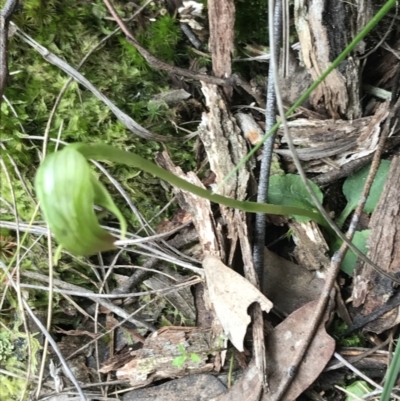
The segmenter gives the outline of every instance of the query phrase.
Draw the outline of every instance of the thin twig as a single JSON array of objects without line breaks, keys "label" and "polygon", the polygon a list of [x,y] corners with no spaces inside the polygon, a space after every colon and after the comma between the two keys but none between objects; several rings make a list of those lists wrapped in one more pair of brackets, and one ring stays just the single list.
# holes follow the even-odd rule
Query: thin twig
[{"label": "thin twig", "polygon": [[[259,278],[260,284],[262,290],[264,283],[264,253],[266,225],[266,214],[257,213],[255,218],[253,258],[255,270]],[[262,203],[266,203],[268,198],[268,193],[270,169],[276,133],[275,133],[267,139],[264,144],[259,177],[257,198],[257,202]],[[273,69],[278,66],[271,62],[269,67],[267,95],[266,118],[266,124],[265,131],[267,134],[276,123],[276,101],[274,81],[274,74]],[[270,41],[275,41],[275,59],[279,59],[282,31],[282,0],[277,0],[274,10],[274,23],[273,36],[270,37]]]},{"label": "thin twig", "polygon": [[[49,333],[45,328],[41,322],[35,315],[26,300],[22,296],[21,303],[27,312],[48,340],[52,346],[54,351],[57,355],[64,369],[65,373],[74,385],[78,392],[82,401],[88,401],[82,390],[79,384],[71,371],[62,354],[56,343]],[[8,280],[11,284],[13,286],[14,290],[18,292],[17,284],[14,282],[13,278],[9,272],[6,265],[0,260],[0,265],[3,270],[7,276]]]},{"label": "thin twig", "polygon": [[44,59],[50,63],[58,67],[85,87],[91,92],[100,100],[109,107],[119,121],[129,130],[134,134],[145,139],[163,142],[164,141],[177,140],[176,138],[159,135],[153,133],[140,125],[129,116],[123,112],[109,99],[102,93],[87,79],[80,73],[63,60],[41,45],[11,22],[16,28],[16,35],[22,40],[27,43],[43,56]]},{"label": "thin twig", "polygon": [[[356,368],[338,353],[336,352],[335,351],[334,355],[336,359],[337,359],[350,370],[377,389],[378,389],[382,391],[383,387],[378,384],[371,379]],[[400,396],[394,395],[396,394],[391,394],[392,398],[400,399]]]},{"label": "thin twig", "polygon": [[126,36],[128,41],[135,46],[138,51],[153,68],[163,70],[173,74],[184,76],[184,77],[202,81],[208,83],[223,86],[232,86],[232,78],[223,79],[208,75],[193,72],[189,70],[173,66],[158,59],[143,47],[139,43],[116,11],[110,0],[103,0],[110,13]]},{"label": "thin twig", "polygon": [[[59,284],[56,285],[64,288],[54,288],[52,291],[56,293],[72,295],[73,296],[85,297],[93,300],[116,299],[128,298],[144,296],[155,294],[160,295],[178,291],[179,289],[194,285],[204,281],[201,278],[194,276],[189,280],[166,288],[132,293],[116,294],[100,294],[92,292],[81,287],[74,286],[67,283]],[[20,283],[20,288],[29,288],[38,290],[49,291],[48,287],[32,284]],[[23,273],[24,276],[38,279],[38,277],[33,277],[31,273],[30,275]],[[143,326],[142,321],[140,324]]]}]

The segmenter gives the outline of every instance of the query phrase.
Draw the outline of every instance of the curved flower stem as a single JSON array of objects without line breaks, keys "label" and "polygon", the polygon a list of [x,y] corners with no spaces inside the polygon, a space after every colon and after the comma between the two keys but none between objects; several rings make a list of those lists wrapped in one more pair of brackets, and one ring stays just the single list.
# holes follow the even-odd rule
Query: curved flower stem
[{"label": "curved flower stem", "polygon": [[320,214],[311,210],[295,207],[245,201],[241,201],[215,194],[207,190],[192,184],[176,176],[170,172],[143,158],[136,154],[117,149],[111,146],[103,144],[88,145],[81,143],[69,145],[75,149],[88,159],[105,160],[117,163],[122,163],[142,170],[156,176],[181,189],[192,193],[196,195],[222,205],[252,213],[264,213],[278,215],[297,215],[311,218],[320,224],[326,226],[325,221]]}]

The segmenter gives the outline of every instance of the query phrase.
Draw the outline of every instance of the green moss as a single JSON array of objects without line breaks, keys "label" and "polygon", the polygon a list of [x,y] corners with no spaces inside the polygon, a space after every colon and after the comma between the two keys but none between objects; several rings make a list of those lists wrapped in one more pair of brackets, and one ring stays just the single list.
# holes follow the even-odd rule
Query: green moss
[{"label": "green moss", "polygon": [[[0,374],[0,400],[19,400],[27,382],[23,379],[25,375],[26,365],[28,361],[28,345],[26,339],[26,335],[17,331],[11,331],[1,328],[0,331],[0,368],[12,374],[20,376],[21,378]],[[30,339],[32,356],[30,369],[32,374],[36,373],[38,360],[37,362],[36,354],[39,349],[39,344],[35,337],[31,334]]]},{"label": "green moss", "polygon": [[[1,105],[0,133],[6,147],[6,152],[13,157],[28,183],[32,182],[35,170],[32,166],[38,166],[42,141],[30,142],[21,138],[27,135],[43,136],[55,100],[69,77],[14,35],[10,40],[10,70],[13,74],[5,93],[15,110],[15,116],[6,103]],[[134,47],[126,41],[124,34],[119,33],[108,41],[87,60],[81,71],[91,82],[122,110],[134,118],[138,123],[156,133],[164,135],[178,135],[169,120],[175,116],[168,107],[151,103],[152,96],[168,88],[165,72],[152,69]],[[115,22],[105,18],[109,14],[101,0],[91,2],[70,0],[27,0],[22,2],[13,19],[20,28],[72,66],[76,66],[91,48],[116,27]],[[99,141],[134,151],[151,160],[155,152],[161,150],[160,144],[139,139],[125,128],[102,102],[86,89],[73,82],[62,97],[50,129],[50,138],[55,138],[60,132],[63,140],[71,142],[82,141],[87,143]],[[180,27],[172,16],[157,14],[156,21],[148,23],[143,29],[134,20],[128,25],[142,45],[162,60],[172,64],[179,60],[178,45],[181,39]],[[142,175],[137,171],[118,166],[111,166],[110,173],[123,185],[139,209],[149,219],[161,200],[166,199],[158,180]],[[34,206],[15,175],[11,174],[20,216],[24,220],[30,220]],[[185,163],[194,158],[189,144],[185,146],[170,146],[172,152],[179,151],[174,160],[183,155]],[[115,2],[116,7],[122,17],[131,16],[126,2]],[[6,189],[1,194],[7,202],[11,203],[10,191]],[[158,6],[154,5],[148,12],[153,16]],[[49,151],[54,150],[54,145],[49,143]],[[7,219],[15,219],[10,212]]]},{"label": "green moss", "polygon": [[249,43],[263,45],[267,43],[268,39],[268,0],[235,0],[236,10],[235,32],[236,40],[242,43]]}]

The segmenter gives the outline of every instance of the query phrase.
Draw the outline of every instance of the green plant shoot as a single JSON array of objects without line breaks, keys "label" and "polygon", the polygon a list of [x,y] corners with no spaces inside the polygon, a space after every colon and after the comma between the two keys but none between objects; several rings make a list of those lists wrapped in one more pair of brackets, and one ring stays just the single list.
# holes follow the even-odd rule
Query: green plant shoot
[{"label": "green plant shoot", "polygon": [[78,256],[85,256],[115,248],[115,238],[100,226],[94,211],[95,204],[104,207],[112,212],[118,219],[121,225],[121,233],[122,239],[126,232],[126,222],[105,188],[92,174],[87,159],[104,160],[128,165],[142,170],[168,182],[172,185],[219,204],[253,213],[260,213],[303,216],[324,224],[323,220],[319,213],[311,209],[292,206],[265,204],[246,201],[240,201],[215,194],[182,179],[137,155],[104,144],[88,145],[78,143],[70,145],[58,152],[48,155],[39,168],[35,180],[35,187],[44,217],[57,240],[63,248]]}]

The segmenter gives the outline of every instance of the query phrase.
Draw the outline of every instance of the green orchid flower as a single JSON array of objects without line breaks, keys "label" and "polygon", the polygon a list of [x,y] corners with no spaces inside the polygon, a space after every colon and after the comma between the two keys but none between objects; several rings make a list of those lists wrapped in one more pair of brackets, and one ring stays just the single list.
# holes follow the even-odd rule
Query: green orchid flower
[{"label": "green orchid flower", "polygon": [[117,163],[122,163],[154,175],[181,189],[216,203],[248,212],[304,216],[317,221],[321,224],[325,223],[321,216],[316,211],[304,208],[236,200],[213,193],[205,189],[192,184],[136,154],[124,151],[105,144],[87,145],[79,143],[69,145],[61,151],[48,155],[39,168],[35,180],[35,186],[44,216],[51,230],[62,247],[80,257],[116,248],[113,242],[117,239],[100,227],[94,211],[94,204],[102,206],[112,212],[119,219],[123,238],[126,232],[126,222],[105,188],[92,174],[87,159],[106,160]]},{"label": "green orchid flower", "polygon": [[119,219],[123,238],[126,232],[126,221],[118,209],[104,186],[96,178],[92,173],[88,162],[82,154],[73,147],[69,146],[58,152],[48,155],[38,169],[35,179],[35,187],[42,211],[46,221],[55,237],[62,247],[77,256],[86,256],[116,248],[114,244],[116,238],[109,233],[100,226],[94,209],[95,205],[101,206],[112,212]]}]

